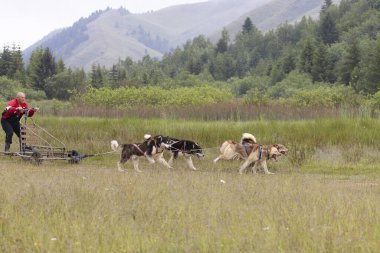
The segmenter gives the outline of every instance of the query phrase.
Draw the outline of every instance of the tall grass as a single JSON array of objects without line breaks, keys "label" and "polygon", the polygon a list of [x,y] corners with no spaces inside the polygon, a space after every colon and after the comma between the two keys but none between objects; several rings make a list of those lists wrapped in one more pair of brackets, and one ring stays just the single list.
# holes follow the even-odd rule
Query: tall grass
[{"label": "tall grass", "polygon": [[[207,121],[155,119],[123,118],[107,118],[47,117],[35,117],[36,122],[66,144],[67,149],[74,149],[83,154],[97,154],[110,151],[110,141],[116,139],[120,143],[133,143],[142,141],[144,134],[148,133],[154,135],[160,134],[185,139],[197,141],[205,150],[207,160],[199,165],[207,170],[211,165],[211,160],[217,156],[222,142],[229,139],[238,141],[242,133],[247,132],[254,134],[259,142],[263,144],[274,143],[281,143],[287,146],[290,152],[279,169],[290,171],[295,169],[328,173],[333,165],[335,172],[344,172],[344,168],[351,167],[355,168],[349,174],[362,173],[363,170],[376,173],[380,170],[376,167],[380,164],[379,146],[380,138],[380,121],[368,118],[362,119],[322,119],[303,121],[284,121],[264,120],[240,122],[232,121]],[[108,155],[89,159],[93,161],[108,163]],[[237,168],[239,164],[234,164],[232,168]],[[16,145],[12,145],[12,149],[16,150]],[[277,165],[273,164],[275,170]],[[326,165],[321,167],[320,163]],[[44,138],[49,139],[48,135]]]},{"label": "tall grass", "polygon": [[114,107],[100,106],[66,103],[52,100],[54,101],[43,101],[31,103],[41,107],[41,115],[50,115],[70,117],[95,117],[118,118],[127,117],[150,118],[164,118],[172,120],[179,119],[184,119],[212,121],[219,120],[247,121],[252,120],[296,120],[326,118],[378,118],[379,114],[367,106],[356,107],[346,106],[334,107],[312,106],[297,106],[279,103],[264,105],[253,105],[245,104],[239,101],[204,105],[178,106],[144,106]]}]

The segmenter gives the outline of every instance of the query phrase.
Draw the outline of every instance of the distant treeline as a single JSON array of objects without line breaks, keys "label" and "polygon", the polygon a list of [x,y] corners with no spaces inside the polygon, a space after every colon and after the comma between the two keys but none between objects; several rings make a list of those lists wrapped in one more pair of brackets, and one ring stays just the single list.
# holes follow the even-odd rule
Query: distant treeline
[{"label": "distant treeline", "polygon": [[[338,106],[344,104],[353,105],[367,103],[378,107],[380,103],[380,32],[380,2],[376,0],[342,0],[339,5],[333,4],[331,0],[325,0],[318,21],[306,17],[294,24],[284,24],[274,30],[264,33],[258,30],[249,18],[246,18],[241,30],[234,38],[230,38],[228,31],[224,29],[219,40],[214,44],[203,36],[199,36],[166,54],[160,60],[152,58],[148,55],[138,61],[127,58],[116,63],[110,69],[94,64],[90,72],[86,73],[81,69],[73,69],[66,67],[62,59],[56,60],[49,48],[39,48],[32,53],[28,67],[24,67],[21,51],[17,46],[5,46],[0,54],[0,98],[6,99],[13,95],[15,90],[23,88],[35,99],[86,100],[98,105],[110,94],[123,94],[130,100],[129,93],[140,97],[153,91],[160,95],[159,89],[172,89],[180,104],[186,103],[193,104],[216,103],[220,100],[212,96],[200,99],[199,90],[206,85],[205,91],[222,89],[224,100],[237,98],[249,104],[288,103],[302,105],[315,105]],[[149,96],[150,101],[157,101],[157,105],[169,103],[156,100]],[[142,90],[136,93],[136,88],[149,87]],[[186,96],[178,95],[180,91],[186,92]],[[193,101],[188,101],[188,96],[193,97]],[[140,99],[142,105],[148,102]]]}]

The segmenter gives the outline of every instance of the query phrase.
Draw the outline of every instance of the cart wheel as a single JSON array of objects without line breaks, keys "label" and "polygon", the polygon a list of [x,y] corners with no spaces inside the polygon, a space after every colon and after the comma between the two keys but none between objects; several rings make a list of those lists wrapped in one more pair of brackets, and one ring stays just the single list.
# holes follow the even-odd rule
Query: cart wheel
[{"label": "cart wheel", "polygon": [[78,164],[80,161],[80,153],[78,151],[74,150],[72,150],[70,155],[69,153],[69,157],[71,157],[71,159],[67,161],[71,164]]},{"label": "cart wheel", "polygon": [[36,165],[40,165],[42,162],[42,156],[39,152],[35,151],[34,151],[31,156],[31,162]]},{"label": "cart wheel", "polygon": [[71,159],[67,161],[71,164],[79,164],[80,160],[79,158],[71,158]]},{"label": "cart wheel", "polygon": [[24,161],[29,162],[30,161],[30,157],[21,156],[21,159]]}]

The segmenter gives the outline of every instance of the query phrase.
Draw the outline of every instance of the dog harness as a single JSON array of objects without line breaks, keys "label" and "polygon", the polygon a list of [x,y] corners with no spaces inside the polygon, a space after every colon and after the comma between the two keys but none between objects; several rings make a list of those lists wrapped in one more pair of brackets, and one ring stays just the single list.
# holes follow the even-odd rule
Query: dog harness
[{"label": "dog harness", "polygon": [[263,159],[262,158],[262,145],[259,145],[259,160]]},{"label": "dog harness", "polygon": [[132,145],[142,153],[140,154],[144,154],[142,155],[146,154],[140,149],[138,145],[134,144]]}]

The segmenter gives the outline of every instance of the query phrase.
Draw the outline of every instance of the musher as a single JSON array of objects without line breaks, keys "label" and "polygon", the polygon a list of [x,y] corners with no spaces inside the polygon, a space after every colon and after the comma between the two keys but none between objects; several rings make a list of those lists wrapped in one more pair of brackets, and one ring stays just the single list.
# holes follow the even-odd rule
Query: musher
[{"label": "musher", "polygon": [[22,92],[18,92],[16,98],[7,103],[6,107],[2,114],[1,120],[1,124],[4,131],[6,135],[4,147],[4,152],[10,152],[10,147],[12,143],[13,132],[20,138],[20,121],[23,115],[27,114],[28,117],[32,117],[40,108],[35,108],[29,109],[28,105],[25,101],[25,94]]}]

